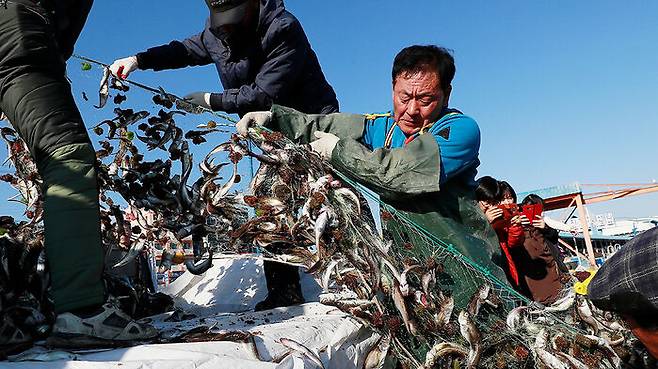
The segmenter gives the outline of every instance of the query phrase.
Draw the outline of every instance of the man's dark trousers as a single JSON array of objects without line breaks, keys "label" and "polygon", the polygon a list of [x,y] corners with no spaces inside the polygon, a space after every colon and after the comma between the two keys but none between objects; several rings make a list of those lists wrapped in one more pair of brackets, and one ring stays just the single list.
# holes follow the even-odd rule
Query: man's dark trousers
[{"label": "man's dark trousers", "polygon": [[72,96],[70,86],[65,77],[65,63],[58,50],[53,24],[49,14],[35,2],[28,0],[0,1],[0,108],[27,144],[43,179],[45,243],[50,268],[55,309],[59,313],[102,303],[104,299],[103,283],[101,278],[103,261],[100,233],[98,190],[95,167],[95,154],[80,114]]}]

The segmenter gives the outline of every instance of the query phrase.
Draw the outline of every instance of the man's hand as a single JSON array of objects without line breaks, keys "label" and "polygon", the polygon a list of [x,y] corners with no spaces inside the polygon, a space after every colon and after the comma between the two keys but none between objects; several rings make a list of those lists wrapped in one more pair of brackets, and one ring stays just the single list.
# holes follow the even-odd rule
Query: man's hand
[{"label": "man's hand", "polygon": [[314,136],[318,139],[310,143],[311,148],[326,160],[329,160],[335,147],[340,139],[335,135],[330,133],[319,131],[315,131]]},{"label": "man's hand", "polygon": [[212,110],[210,99],[212,94],[208,92],[194,92],[184,96],[183,100],[190,103],[203,107],[207,109]]},{"label": "man's hand", "polygon": [[503,215],[503,210],[497,207],[493,206],[492,206],[485,211],[485,215],[487,219],[490,224],[494,222],[497,219],[502,217]]},{"label": "man's hand", "polygon": [[120,79],[127,79],[131,72],[138,69],[138,62],[136,56],[132,56],[124,58],[115,60],[109,67],[111,74]]},{"label": "man's hand", "polygon": [[268,111],[261,111],[259,112],[250,112],[244,115],[236,125],[236,130],[238,134],[243,137],[248,137],[248,129],[251,127],[258,127],[263,126],[270,122],[272,117],[272,113]]}]

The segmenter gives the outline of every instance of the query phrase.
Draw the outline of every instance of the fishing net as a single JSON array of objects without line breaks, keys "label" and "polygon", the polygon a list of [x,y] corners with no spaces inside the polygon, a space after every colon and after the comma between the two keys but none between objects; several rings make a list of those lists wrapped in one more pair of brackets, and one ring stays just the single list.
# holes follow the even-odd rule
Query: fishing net
[{"label": "fishing net", "polygon": [[[107,91],[115,91],[113,118],[104,109],[99,123],[90,128],[95,134],[101,189],[103,243],[107,251],[120,250],[124,262],[152,255],[156,247],[164,248],[161,268],[167,268],[167,253],[173,241],[198,243],[197,262],[187,263],[189,271],[201,273],[211,266],[213,254],[231,252],[260,254],[265,259],[305,267],[305,272],[314,275],[324,290],[319,300],[349,313],[380,334],[379,342],[363,360],[365,368],[378,368],[398,362],[404,367],[478,368],[613,367],[632,356],[630,333],[612,317],[598,311],[568,288],[552,306],[535,305],[511,288],[499,266],[500,256],[495,235],[472,199],[459,187],[442,190],[441,199],[414,199],[426,208],[422,213],[407,210],[405,202],[389,204],[335,169],[307,146],[294,144],[278,132],[252,128],[248,140],[231,134],[225,127],[231,124],[229,117],[217,115],[210,121],[202,119],[195,107],[173,109],[179,99],[161,89],[150,89],[146,98],[134,98],[146,111],[124,108],[128,91],[110,79]],[[41,234],[38,217],[29,223],[5,219],[5,242],[25,246]],[[2,296],[12,296],[17,291],[7,278],[0,279]],[[33,170],[16,176],[29,181],[39,181]],[[134,310],[143,299],[136,297],[123,307]],[[37,272],[38,261],[31,261],[29,276]],[[223,143],[208,148],[209,137]],[[124,210],[127,206],[134,219],[127,219]],[[131,102],[136,92],[130,89]],[[192,124],[197,128],[183,131]]]},{"label": "fishing net", "polygon": [[[325,292],[320,298],[321,302],[335,306],[361,319],[380,333],[381,340],[365,361],[370,364],[386,362],[384,352],[394,352],[404,367],[443,367],[520,368],[577,365],[600,368],[617,367],[630,351],[622,346],[629,333],[611,317],[598,312],[583,298],[577,297],[568,286],[553,306],[546,307],[531,303],[504,281],[504,275],[494,262],[496,241],[474,201],[463,198],[457,201],[462,222],[437,214],[429,220],[392,207],[349,178],[337,172],[306,147],[292,144],[279,134],[255,129],[250,137],[265,155],[245,200],[257,214],[233,236],[236,245],[256,246],[273,259],[302,265],[319,280]],[[379,206],[382,232],[378,233],[372,213],[368,209],[368,203]],[[431,232],[419,222],[432,226]]]}]

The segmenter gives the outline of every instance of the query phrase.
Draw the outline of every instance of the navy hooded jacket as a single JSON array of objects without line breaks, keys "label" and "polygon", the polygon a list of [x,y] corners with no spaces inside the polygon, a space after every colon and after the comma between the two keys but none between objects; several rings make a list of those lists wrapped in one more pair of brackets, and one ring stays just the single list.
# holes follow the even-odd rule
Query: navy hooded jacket
[{"label": "navy hooded jacket", "polygon": [[211,29],[208,20],[202,32],[183,41],[173,41],[166,45],[155,47],[137,55],[140,69],[162,70],[215,63],[224,89],[223,93],[211,94],[211,104],[213,109],[233,113],[243,114],[250,111],[269,110],[273,103],[290,107],[306,113],[321,113],[326,114],[338,111],[338,102],[334,91],[325,78],[316,55],[312,49],[300,23],[292,14],[285,10],[282,0],[260,0],[260,10],[256,36],[252,40],[241,39],[237,42],[227,42],[221,31]]}]

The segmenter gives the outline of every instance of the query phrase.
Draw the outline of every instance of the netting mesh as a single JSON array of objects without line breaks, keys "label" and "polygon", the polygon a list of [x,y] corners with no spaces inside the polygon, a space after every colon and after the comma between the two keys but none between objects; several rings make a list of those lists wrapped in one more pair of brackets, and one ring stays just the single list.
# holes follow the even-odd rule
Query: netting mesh
[{"label": "netting mesh", "polygon": [[[252,129],[249,141],[236,136],[213,148],[202,160],[192,161],[204,156],[194,145],[211,132],[215,139],[224,133],[205,120],[202,130],[183,131],[175,121],[196,119],[169,112],[174,104],[163,90],[153,98],[158,114],[116,110],[116,118],[98,125],[101,143],[98,152],[104,209],[113,209],[103,213],[103,238],[108,248],[116,247],[141,253],[150,251],[146,245],[170,239],[182,240],[188,236],[211,236],[220,241],[207,245],[210,252],[257,252],[272,260],[306,266],[325,289],[319,301],[338,307],[374,329],[382,338],[363,361],[365,367],[376,368],[399,361],[403,367],[539,368],[546,367],[613,367],[629,354],[629,333],[611,317],[593,308],[587,300],[568,290],[550,307],[534,305],[510,287],[497,263],[500,255],[495,235],[474,202],[460,188],[444,189],[445,201],[418,200],[431,209],[421,215],[409,210],[404,201],[390,205],[337,171],[307,146],[293,144],[279,133]],[[121,213],[116,211],[120,203],[148,211],[152,220],[137,219],[140,228],[129,234]],[[32,224],[13,224],[9,230],[13,243],[27,243],[16,238],[17,233],[29,234]],[[378,205],[380,212],[373,216],[369,204]],[[250,208],[248,220],[244,208]],[[248,186],[243,177],[252,179]],[[118,125],[111,133],[106,130]]]},{"label": "netting mesh", "polygon": [[[610,326],[614,321],[597,311],[584,299],[576,297],[568,286],[554,306],[546,307],[531,303],[501,278],[502,272],[493,262],[493,254],[484,251],[494,249],[497,244],[485,227],[480,226],[484,220],[475,203],[462,200],[459,207],[464,223],[438,215],[429,221],[416,218],[409,212],[397,210],[379,199],[356,182],[334,170],[306,147],[292,144],[280,135],[261,130],[252,132],[252,138],[265,156],[284,158],[261,166],[262,176],[257,175],[252,184],[255,196],[251,201],[257,216],[249,222],[259,225],[264,232],[253,231],[234,236],[245,244],[255,245],[277,258],[302,264],[319,279],[325,291],[320,301],[338,307],[363,320],[382,335],[378,348],[389,346],[404,367],[453,367],[459,363],[468,367],[495,368],[558,367],[570,365],[583,365],[600,368],[618,366],[625,349],[619,346],[613,349],[610,342],[624,340],[628,333],[622,329],[593,329],[585,321],[593,319],[600,326]],[[380,206],[382,235],[378,234],[372,215],[366,206],[369,202]],[[431,231],[420,222],[433,225]],[[270,238],[272,233],[278,234],[275,241]],[[588,333],[603,333],[599,337]]]}]

